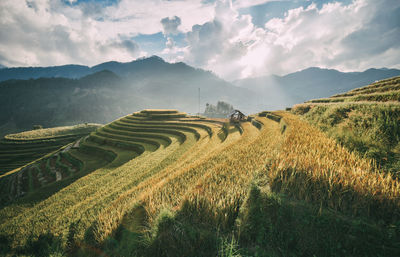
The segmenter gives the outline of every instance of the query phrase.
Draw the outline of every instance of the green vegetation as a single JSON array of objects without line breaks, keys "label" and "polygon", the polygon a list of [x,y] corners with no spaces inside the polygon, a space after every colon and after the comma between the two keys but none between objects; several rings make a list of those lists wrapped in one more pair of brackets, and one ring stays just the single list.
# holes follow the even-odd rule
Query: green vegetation
[{"label": "green vegetation", "polygon": [[344,103],[353,102],[396,102],[400,101],[400,77],[394,77],[377,82],[365,87],[355,89],[350,91],[346,93],[335,95],[329,98],[315,99],[309,101],[305,103],[331,103],[346,102]]},{"label": "green vegetation", "polygon": [[87,135],[99,127],[97,124],[80,124],[80,125],[64,127],[60,127],[41,129],[6,135],[3,139],[0,140],[0,175],[1,175],[25,165],[43,156],[59,149],[59,148],[75,141],[82,137]]},{"label": "green vegetation", "polygon": [[206,108],[204,114],[205,116],[215,118],[227,118],[229,114],[231,114],[234,110],[233,106],[230,104],[223,101],[218,101],[217,105],[216,106],[212,104],[207,103],[206,106]]},{"label": "green vegetation", "polygon": [[30,140],[49,139],[72,136],[83,136],[88,134],[101,126],[98,124],[91,124],[85,123],[87,124],[81,124],[73,126],[68,126],[49,128],[44,128],[28,131],[22,132],[15,134],[8,134],[3,138],[10,140]]},{"label": "green vegetation", "polygon": [[[297,106],[293,109],[294,112],[301,115],[311,123],[315,125],[349,149],[358,153],[362,156],[373,160],[386,172],[399,176],[400,160],[400,107],[398,104],[398,99],[387,98],[386,96],[395,95],[400,86],[400,76],[374,83],[368,86],[352,90],[347,93],[336,95],[330,98],[324,99],[325,104],[314,104],[317,100]],[[346,97],[346,102],[347,103],[336,103],[328,101],[335,101]],[[383,100],[396,100],[396,102],[382,103],[375,102]],[[357,102],[357,99],[363,99],[364,102]],[[356,102],[347,102],[351,100]]]},{"label": "green vegetation", "polygon": [[[119,119],[98,129],[72,147],[42,159],[24,171],[15,172],[13,176],[3,177],[0,182],[9,187],[3,194],[8,197],[19,188],[29,188],[28,195],[19,195],[0,208],[1,253],[12,255],[123,256],[398,256],[400,252],[400,183],[390,172],[384,173],[371,161],[351,152],[297,116],[287,112],[262,112],[245,122],[231,124],[226,120],[189,117],[175,110],[145,110]],[[14,183],[4,183],[6,177]]]}]

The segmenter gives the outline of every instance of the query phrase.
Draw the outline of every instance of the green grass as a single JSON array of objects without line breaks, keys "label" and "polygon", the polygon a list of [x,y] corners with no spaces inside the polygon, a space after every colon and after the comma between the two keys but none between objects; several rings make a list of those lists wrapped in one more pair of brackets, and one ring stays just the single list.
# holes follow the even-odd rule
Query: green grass
[{"label": "green grass", "polygon": [[[324,99],[319,99],[313,100],[304,104],[295,106],[292,111],[297,114],[302,115],[307,121],[316,126],[350,150],[355,152],[362,156],[373,160],[386,172],[399,177],[400,161],[400,143],[399,139],[400,131],[400,110],[399,99],[400,77],[396,77],[376,82],[370,85]],[[334,102],[343,100],[342,104]]]},{"label": "green grass", "polygon": [[83,124],[79,125],[66,127],[59,127],[22,132],[17,134],[12,134],[5,136],[5,138],[0,140],[0,176],[10,171],[25,165],[62,147],[95,130],[100,125],[94,124]]},{"label": "green grass", "polygon": [[396,227],[385,226],[362,219],[350,219],[340,213],[324,209],[302,201],[294,201],[284,195],[270,192],[265,186],[265,180],[259,180],[260,185],[253,185],[248,198],[241,210],[236,228],[240,252],[245,256],[397,256],[400,252],[400,230]]},{"label": "green grass", "polygon": [[252,125],[256,127],[257,127],[260,131],[263,125],[263,123],[262,122],[255,119],[252,119],[251,124],[252,122]]},{"label": "green grass", "polygon": [[68,126],[51,128],[47,128],[28,131],[22,132],[15,134],[10,134],[5,136],[5,139],[12,140],[27,140],[48,139],[59,138],[64,137],[80,135],[86,135],[93,131],[101,125],[95,124],[88,123],[90,124],[81,124],[73,126]]}]

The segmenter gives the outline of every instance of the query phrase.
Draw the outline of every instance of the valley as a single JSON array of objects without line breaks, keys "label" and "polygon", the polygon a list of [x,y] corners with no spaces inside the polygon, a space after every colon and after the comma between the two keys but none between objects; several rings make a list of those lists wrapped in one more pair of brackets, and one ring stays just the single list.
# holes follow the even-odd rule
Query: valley
[{"label": "valley", "polygon": [[[40,250],[47,254],[65,254],[73,256],[96,256],[103,254],[114,256],[228,256],[231,251],[245,255],[308,255],[341,256],[349,253],[353,256],[395,256],[400,250],[398,245],[399,231],[397,226],[400,216],[400,185],[395,172],[381,168],[372,159],[361,155],[317,128],[307,115],[315,112],[322,105],[313,100],[288,111],[262,112],[249,116],[245,122],[233,123],[228,120],[193,116],[171,109],[147,109],[120,118],[101,127],[78,140],[21,168],[2,175],[2,206],[0,210],[0,234],[4,240],[2,247],[9,253],[35,255]],[[399,79],[394,78],[343,94],[351,98],[355,92],[386,91],[386,88],[396,88]],[[361,241],[365,243],[369,247],[360,247]]]}]

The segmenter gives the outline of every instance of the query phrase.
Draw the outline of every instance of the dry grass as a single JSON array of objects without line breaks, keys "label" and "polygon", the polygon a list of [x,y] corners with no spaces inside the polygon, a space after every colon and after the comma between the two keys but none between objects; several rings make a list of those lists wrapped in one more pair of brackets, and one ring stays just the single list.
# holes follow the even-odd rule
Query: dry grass
[{"label": "dry grass", "polygon": [[[215,132],[215,137],[211,138],[205,129],[195,128],[185,129],[185,124],[173,128],[169,126],[166,131],[172,142],[165,146],[161,146],[154,152],[147,151],[139,156],[131,151],[117,148],[107,145],[98,146],[94,143],[84,142],[97,147],[114,152],[118,155],[111,163],[83,177],[39,203],[21,208],[11,205],[0,210],[0,216],[1,220],[0,233],[13,236],[13,246],[22,245],[30,235],[35,237],[49,230],[56,235],[61,235],[65,240],[71,223],[79,223],[79,228],[75,235],[77,241],[82,241],[86,230],[104,213],[120,199],[129,199],[130,194],[137,194],[148,188],[157,177],[167,176],[171,171],[186,163],[192,163],[194,159],[199,158],[206,149],[212,151],[213,146],[218,146],[221,142],[217,136],[217,132],[220,128],[220,124],[211,124],[207,125]],[[122,217],[126,210],[130,210],[131,204],[119,206],[123,209],[121,213]],[[118,215],[114,215],[110,222],[115,221],[118,226]],[[175,133],[171,134],[167,131],[177,129]],[[16,208],[19,209],[18,215],[13,214]],[[75,152],[74,156],[79,157],[79,152]],[[203,124],[199,121],[198,125]],[[235,138],[234,134],[231,138]]]},{"label": "dry grass", "polygon": [[270,165],[269,174],[271,186],[274,190],[288,194],[293,197],[305,200],[349,214],[367,216],[389,220],[398,220],[400,208],[400,183],[390,175],[381,174],[370,160],[363,159],[342,147],[317,129],[300,120],[296,116],[286,113],[280,113],[288,125],[282,150],[274,158]]},{"label": "dry grass", "polygon": [[[218,134],[221,128],[221,124],[209,124],[212,133],[198,126],[192,128],[198,135],[191,132],[182,130],[185,140],[181,143],[178,136],[171,137],[171,143],[152,152],[147,151],[131,160],[132,152],[120,149],[117,157],[112,163],[83,177],[46,199],[32,206],[9,206],[0,210],[0,233],[13,236],[14,246],[23,244],[30,235],[38,236],[49,230],[66,238],[70,224],[75,222],[80,224],[75,236],[77,241],[82,241],[87,230],[92,226],[92,234],[97,243],[101,243],[115,232],[126,216],[139,205],[143,207],[151,225],[162,209],[179,210],[185,202],[189,202],[201,212],[202,202],[207,202],[211,211],[212,219],[218,221],[218,226],[227,227],[231,226],[249,190],[249,185],[254,176],[261,173],[267,178],[272,190],[287,194],[290,198],[300,199],[350,215],[383,218],[388,221],[399,218],[400,190],[399,182],[390,176],[379,173],[374,164],[346,150],[317,129],[300,120],[297,116],[285,112],[273,113],[280,121],[262,117],[257,118],[263,125],[260,131],[249,122],[241,123],[242,134],[233,126],[226,128],[231,133],[222,142]],[[111,146],[103,145],[103,149],[117,151]],[[140,226],[133,217],[134,226]],[[18,216],[11,215],[18,209]]]},{"label": "dry grass", "polygon": [[[167,188],[170,190],[172,189],[168,187],[162,187],[174,178],[179,177],[185,174],[196,175],[189,172],[197,167],[208,163],[207,161],[210,155],[218,155],[224,147],[237,141],[240,137],[239,133],[232,134],[222,144],[216,132],[212,138],[207,137],[205,131],[201,131],[202,135],[200,140],[192,147],[183,153],[181,157],[169,165],[160,167],[158,172],[153,176],[148,178],[129,190],[127,190],[122,194],[107,208],[99,214],[97,222],[95,224],[94,235],[97,242],[101,242],[115,230],[121,222],[125,214],[132,210],[136,205],[144,202],[147,197],[155,194],[156,190],[160,188]],[[190,184],[182,184],[180,185],[188,187]],[[152,211],[151,209],[147,208],[148,213]],[[167,204],[163,201],[163,205]],[[175,191],[175,196],[177,195]]]},{"label": "dry grass", "polygon": [[10,134],[5,136],[6,139],[13,140],[27,140],[52,138],[60,136],[64,136],[82,134],[87,134],[93,131],[102,125],[97,124],[93,124],[81,124],[73,126],[68,126],[49,128],[40,129],[27,131],[15,134]]}]

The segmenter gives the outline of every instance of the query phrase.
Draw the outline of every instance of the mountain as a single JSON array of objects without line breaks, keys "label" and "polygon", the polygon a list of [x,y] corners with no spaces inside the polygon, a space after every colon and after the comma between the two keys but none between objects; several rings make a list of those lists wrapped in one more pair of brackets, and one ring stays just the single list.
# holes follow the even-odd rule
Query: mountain
[{"label": "mountain", "polygon": [[262,106],[266,109],[280,109],[315,98],[327,97],[331,95],[341,93],[373,82],[379,80],[400,75],[400,70],[394,69],[369,69],[363,72],[342,72],[332,69],[323,69],[315,67],[310,68],[283,76],[277,76],[275,75],[255,78],[251,78],[240,80],[233,82],[237,86],[251,90],[257,94],[260,104],[263,100],[266,105]]},{"label": "mountain", "polygon": [[8,68],[0,69],[0,80],[5,80],[0,83],[0,135],[29,129],[38,124],[47,127],[77,124],[86,122],[107,123],[121,116],[146,108],[177,109],[190,113],[203,112],[207,103],[215,104],[219,101],[227,102],[246,114],[258,112],[263,109],[280,109],[315,98],[320,98],[346,91],[384,78],[400,75],[400,71],[393,69],[372,69],[362,72],[345,73],[334,70],[311,68],[283,76],[271,76],[241,80],[230,83],[205,70],[194,68],[184,63],[169,63],[156,56],[125,63],[117,62],[107,62],[91,67],[76,65],[69,65],[50,67]]},{"label": "mountain", "polygon": [[121,89],[124,85],[122,79],[108,71],[104,71],[82,78],[78,80],[65,78],[45,78],[25,80],[9,80],[0,83],[0,107],[2,111],[0,114],[0,134],[30,129],[37,123],[45,127],[69,125],[88,122],[95,122],[104,123],[114,119],[116,114],[122,115],[126,114],[129,104],[128,100],[136,102],[140,102],[134,95],[124,92],[125,98],[121,98]]},{"label": "mountain", "polygon": [[0,65],[0,69],[2,69],[7,68],[7,67],[1,64]]},{"label": "mountain", "polygon": [[247,113],[256,112],[257,106],[251,102],[255,95],[249,90],[237,87],[219,78],[210,72],[194,68],[182,63],[167,63],[157,56],[126,63],[111,62],[92,67],[90,74],[78,79],[64,78],[43,78],[24,80],[9,80],[0,82],[0,108],[5,111],[0,113],[0,135],[13,132],[29,129],[38,124],[47,127],[61,126],[87,122],[100,123],[107,123],[119,117],[141,109],[150,108],[169,108],[178,109],[190,113],[197,113],[199,109],[199,87],[200,89],[200,107],[202,112],[206,103],[216,103],[221,100],[230,103],[235,107]]},{"label": "mountain", "polygon": [[74,64],[60,66],[46,67],[21,67],[9,68],[0,65],[0,69],[3,68],[0,72],[0,81],[3,81],[11,79],[25,79],[48,78],[55,78],[59,77],[76,79],[104,70],[109,70],[122,77],[142,76],[152,74],[153,70],[164,73],[176,72],[181,71],[190,72],[194,70],[206,72],[200,69],[195,69],[181,62],[173,64],[165,62],[163,59],[157,56],[152,56],[147,58],[142,58],[129,62],[124,63],[113,61],[102,63],[91,67],[80,65],[72,65]]},{"label": "mountain", "polygon": [[54,77],[75,78],[79,78],[86,75],[92,73],[89,67],[80,65],[62,65],[64,66],[42,67],[26,67],[6,68],[0,69],[0,81],[3,81],[11,79],[33,79],[38,78],[45,77],[49,78]]}]

